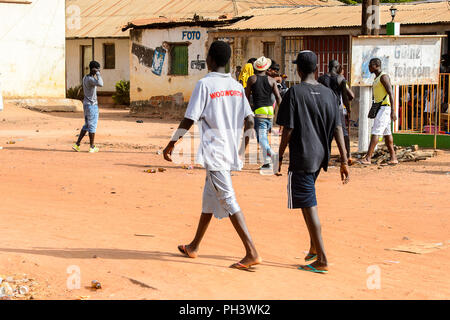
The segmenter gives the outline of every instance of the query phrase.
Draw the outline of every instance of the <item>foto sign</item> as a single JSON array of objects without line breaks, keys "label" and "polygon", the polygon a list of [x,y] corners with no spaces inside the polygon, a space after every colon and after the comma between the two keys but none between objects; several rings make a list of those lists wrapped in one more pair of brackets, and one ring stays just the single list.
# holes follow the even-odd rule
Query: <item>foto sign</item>
[{"label": "foto sign", "polygon": [[379,58],[382,62],[382,70],[387,73],[390,77],[392,85],[402,85],[437,84],[439,80],[439,75],[441,55],[441,42],[442,36],[361,36],[352,38],[352,53],[351,86],[371,86],[375,76],[369,72],[369,63],[372,58]]}]

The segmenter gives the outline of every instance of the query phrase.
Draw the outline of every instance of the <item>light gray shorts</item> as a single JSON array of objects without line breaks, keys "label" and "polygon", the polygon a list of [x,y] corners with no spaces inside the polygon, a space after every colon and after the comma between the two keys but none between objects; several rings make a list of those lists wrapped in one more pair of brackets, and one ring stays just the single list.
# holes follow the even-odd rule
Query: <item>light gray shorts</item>
[{"label": "light gray shorts", "polygon": [[203,193],[203,198],[202,213],[213,213],[215,217],[219,219],[226,218],[240,211],[241,210],[237,202],[232,184],[231,175],[231,171],[210,171],[206,170],[206,176],[205,185]]}]

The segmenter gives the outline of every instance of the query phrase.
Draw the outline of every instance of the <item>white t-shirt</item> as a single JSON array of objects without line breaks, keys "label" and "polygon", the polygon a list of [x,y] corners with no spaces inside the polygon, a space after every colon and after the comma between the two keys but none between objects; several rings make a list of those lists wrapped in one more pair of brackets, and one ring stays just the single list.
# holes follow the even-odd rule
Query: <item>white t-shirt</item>
[{"label": "white t-shirt", "polygon": [[243,86],[230,76],[231,74],[212,72],[198,81],[190,99],[185,115],[186,118],[199,122],[200,136],[200,144],[196,159],[196,163],[200,164],[210,171],[233,170],[241,170],[243,165],[239,155],[239,151],[245,118],[253,113],[246,97]]}]

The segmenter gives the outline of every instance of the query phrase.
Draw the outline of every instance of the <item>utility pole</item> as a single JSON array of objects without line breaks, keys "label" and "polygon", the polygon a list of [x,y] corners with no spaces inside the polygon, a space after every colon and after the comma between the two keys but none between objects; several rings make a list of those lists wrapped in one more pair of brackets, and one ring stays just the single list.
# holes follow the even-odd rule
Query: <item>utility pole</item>
[{"label": "utility pole", "polygon": [[372,0],[372,24],[373,22],[372,31],[372,35],[374,35],[378,36],[380,32],[380,1],[378,0]]},{"label": "utility pole", "polygon": [[368,22],[370,20],[372,11],[371,10],[369,14],[369,9],[371,9],[372,4],[372,0],[363,0],[362,5],[362,22],[361,20],[362,29],[361,31],[362,35],[369,35],[371,34],[371,30],[369,29]]},{"label": "utility pole", "polygon": [[235,17],[238,16],[238,6],[237,8],[236,0],[232,0],[233,6],[234,15]]},{"label": "utility pole", "polygon": [[[366,152],[368,149],[370,140],[369,125],[368,113],[370,108],[371,98],[371,88],[367,86],[361,86],[360,89],[359,107],[358,144],[358,152]],[[371,35],[373,26],[372,11],[372,0],[363,0],[362,5],[362,29],[361,31],[362,35]]]}]

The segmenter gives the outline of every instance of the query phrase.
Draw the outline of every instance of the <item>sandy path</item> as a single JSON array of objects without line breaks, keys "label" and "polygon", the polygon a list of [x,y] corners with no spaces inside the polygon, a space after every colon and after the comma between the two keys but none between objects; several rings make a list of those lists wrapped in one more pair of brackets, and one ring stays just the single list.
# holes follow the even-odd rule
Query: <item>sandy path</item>
[{"label": "sandy path", "polygon": [[[286,209],[286,177],[263,177],[255,170],[256,166],[248,166],[233,177],[238,200],[245,214],[250,231],[265,262],[253,273],[229,269],[229,265],[242,257],[243,248],[229,221],[214,220],[206,237],[198,259],[187,259],[179,256],[176,245],[192,240],[200,212],[204,173],[201,169],[187,170],[165,162],[155,151],[164,146],[177,123],[144,119],[140,125],[123,110],[102,110],[97,140],[101,147],[99,154],[73,153],[70,148],[82,123],[81,114],[44,114],[18,108],[7,104],[0,116],[0,213],[0,274],[25,273],[38,279],[43,289],[35,298],[73,299],[82,295],[90,295],[92,299],[404,299],[449,299],[450,293],[449,266],[450,152],[441,152],[439,156],[425,161],[380,169],[375,167],[351,169],[351,183],[343,187],[339,181],[337,167],[319,175],[317,189],[324,239],[331,266],[329,275],[317,275],[296,270],[295,265],[303,263],[304,251],[308,249],[307,231],[301,216]],[[443,244],[440,249],[423,255],[384,250],[414,241]],[[81,290],[67,290],[67,267],[77,265],[81,271]],[[381,289],[369,290],[366,284],[368,278],[367,267],[377,265],[381,272]],[[103,289],[94,293],[85,287],[94,279],[101,281]],[[145,168],[166,167],[167,172],[152,174],[144,173]],[[144,287],[132,282],[130,278],[149,285]],[[138,237],[134,234],[148,234],[152,237]],[[15,140],[17,144],[7,145],[7,140]]]}]

